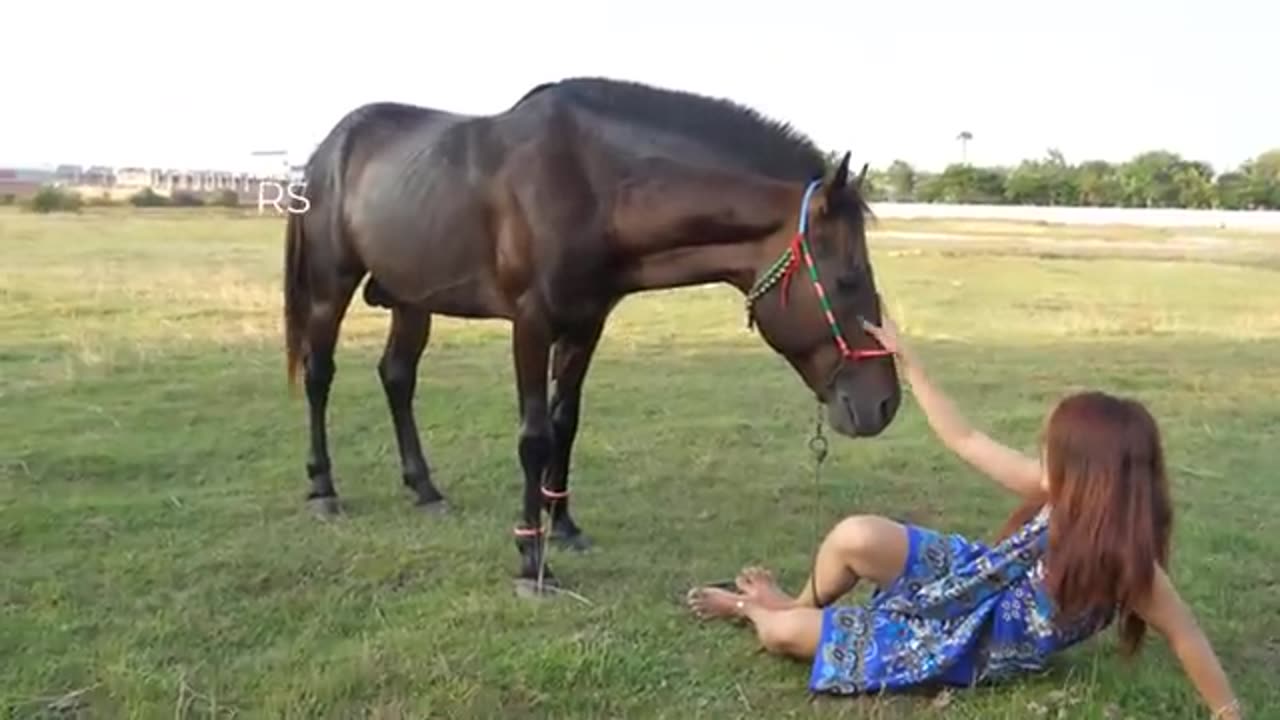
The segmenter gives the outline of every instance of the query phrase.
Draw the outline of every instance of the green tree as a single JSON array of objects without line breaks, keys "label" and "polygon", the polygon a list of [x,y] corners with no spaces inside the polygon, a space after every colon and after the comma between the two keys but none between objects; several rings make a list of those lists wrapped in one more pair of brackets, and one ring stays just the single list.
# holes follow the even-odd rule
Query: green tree
[{"label": "green tree", "polygon": [[1274,149],[1263,153],[1242,165],[1241,172],[1247,177],[1247,192],[1248,206],[1255,208],[1280,209],[1280,149]]},{"label": "green tree", "polygon": [[1124,190],[1125,205],[1139,207],[1209,207],[1214,205],[1212,168],[1205,162],[1188,160],[1173,152],[1158,150],[1139,154],[1121,167],[1119,173]]},{"label": "green tree", "polygon": [[939,174],[920,171],[916,176],[913,197],[914,201],[930,203],[943,202]]},{"label": "green tree", "polygon": [[1078,205],[1080,192],[1079,185],[1078,170],[1067,162],[1061,151],[1055,148],[1050,148],[1047,152],[1047,158],[1045,162],[1046,171],[1049,178],[1050,194],[1050,205]]},{"label": "green tree", "polygon": [[1024,160],[1010,172],[1006,181],[1005,196],[1012,204],[1049,205],[1052,194],[1051,180],[1041,161],[1033,160]]},{"label": "green tree", "polygon": [[1093,160],[1082,163],[1075,172],[1078,191],[1078,201],[1082,206],[1111,207],[1123,204],[1124,196],[1124,187],[1116,167],[1105,161]]},{"label": "green tree", "polygon": [[1184,160],[1177,154],[1163,150],[1157,150],[1139,154],[1121,167],[1119,173],[1124,192],[1124,205],[1136,207],[1176,207],[1179,194],[1179,189],[1174,179]]},{"label": "green tree", "polygon": [[129,197],[129,202],[136,207],[161,207],[169,204],[168,199],[164,196],[157,193],[150,187],[146,187]]},{"label": "green tree", "polygon": [[1008,174],[1005,191],[1007,200],[1016,204],[1061,205],[1076,205],[1079,201],[1080,191],[1077,170],[1069,165],[1060,151],[1056,149],[1049,149],[1044,160],[1025,160]]},{"label": "green tree", "polygon": [[198,207],[204,205],[204,200],[198,195],[189,191],[175,191],[170,198],[170,204],[176,207]]},{"label": "green tree", "polygon": [[911,165],[902,160],[893,160],[886,172],[887,191],[890,199],[896,201],[908,201],[914,198],[917,180],[916,173]]},{"label": "green tree", "polygon": [[1249,176],[1236,170],[1218,175],[1214,183],[1214,192],[1217,207],[1233,210],[1246,209],[1250,207]]},{"label": "green tree", "polygon": [[998,169],[977,167],[960,164],[951,164],[939,175],[928,179],[927,185],[922,185],[922,193],[927,202],[1000,204],[1005,200],[1005,174]]},{"label": "green tree", "polygon": [[870,201],[883,201],[888,199],[888,183],[885,171],[873,169],[868,169],[866,178],[864,178],[861,189],[864,198]]},{"label": "green tree", "polygon": [[1206,164],[1198,162],[1186,162],[1174,171],[1173,182],[1177,189],[1176,205],[1185,208],[1209,208],[1214,206],[1215,198],[1212,169]]},{"label": "green tree", "polygon": [[78,193],[64,190],[49,184],[40,188],[30,200],[28,206],[31,211],[43,214],[58,212],[68,212],[75,213],[79,212],[83,204],[82,198]]},{"label": "green tree", "polygon": [[[1280,209],[1280,147],[1267,151],[1233,169],[1217,175],[1210,165],[1161,148],[1141,153],[1120,164],[1094,159],[1073,166],[1058,149],[1050,148],[1042,158],[1024,160],[1013,168],[977,167],[965,162],[951,164],[939,174],[918,170],[902,160],[895,160],[887,169],[870,172],[864,187],[869,199],[942,203],[1010,203],[1048,205],[1111,207],[1117,206],[1246,209]],[[965,142],[973,136],[966,132],[956,138]]]}]

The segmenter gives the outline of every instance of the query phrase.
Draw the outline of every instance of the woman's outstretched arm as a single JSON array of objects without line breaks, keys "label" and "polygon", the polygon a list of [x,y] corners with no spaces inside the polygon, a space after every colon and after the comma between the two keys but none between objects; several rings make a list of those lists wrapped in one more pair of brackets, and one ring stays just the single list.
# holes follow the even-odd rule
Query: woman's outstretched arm
[{"label": "woman's outstretched arm", "polygon": [[919,360],[898,336],[897,328],[891,319],[885,314],[882,328],[864,321],[864,328],[878,340],[885,349],[894,353],[903,369],[904,375],[931,428],[945,446],[976,469],[1019,496],[1035,502],[1043,502],[1046,498],[1041,485],[1041,466],[1038,459],[1017,451],[991,438],[971,425],[959,411],[949,397],[929,379]]},{"label": "woman's outstretched arm", "polygon": [[1208,640],[1195,620],[1192,613],[1182,600],[1165,572],[1157,564],[1151,593],[1132,610],[1165,638],[1189,679],[1213,714],[1214,720],[1239,720],[1245,716],[1237,703],[1230,684]]}]

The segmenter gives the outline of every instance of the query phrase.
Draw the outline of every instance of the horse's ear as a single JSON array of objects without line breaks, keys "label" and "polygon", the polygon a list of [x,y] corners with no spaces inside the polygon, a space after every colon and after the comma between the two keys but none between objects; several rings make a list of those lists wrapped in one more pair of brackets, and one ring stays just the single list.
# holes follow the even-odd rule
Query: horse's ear
[{"label": "horse's ear", "polygon": [[850,153],[846,152],[825,181],[824,208],[833,208],[838,206],[840,196],[848,185]]},{"label": "horse's ear", "polygon": [[847,186],[848,182],[850,155],[851,156],[850,152],[845,152],[840,161],[832,172],[826,184],[829,196],[842,190]]},{"label": "horse's ear", "polygon": [[861,192],[869,167],[869,162],[865,162],[857,176],[855,182],[855,189],[860,192]]}]

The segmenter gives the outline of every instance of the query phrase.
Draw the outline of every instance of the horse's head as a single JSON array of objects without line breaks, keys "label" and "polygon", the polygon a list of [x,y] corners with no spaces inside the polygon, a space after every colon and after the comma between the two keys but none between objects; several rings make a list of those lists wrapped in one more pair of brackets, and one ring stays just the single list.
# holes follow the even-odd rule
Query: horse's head
[{"label": "horse's head", "polygon": [[850,183],[847,152],[833,172],[809,185],[799,206],[800,225],[793,239],[778,260],[761,271],[747,297],[748,312],[768,344],[787,359],[827,409],[829,422],[838,433],[852,437],[878,436],[892,421],[900,404],[901,392],[893,359],[864,331],[860,319],[881,322],[879,299],[866,242],[865,223],[870,211],[860,193],[866,168]]}]

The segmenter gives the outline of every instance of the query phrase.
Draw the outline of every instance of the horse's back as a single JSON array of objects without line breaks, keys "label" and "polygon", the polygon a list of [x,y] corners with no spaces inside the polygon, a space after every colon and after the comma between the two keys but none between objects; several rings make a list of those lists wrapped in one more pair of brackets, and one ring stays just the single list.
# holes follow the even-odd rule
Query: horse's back
[{"label": "horse's back", "polygon": [[497,154],[486,129],[488,118],[399,103],[374,103],[348,113],[324,142],[332,144],[309,171],[334,174],[340,181],[324,183],[332,205],[321,212],[337,211],[329,224],[338,223],[346,253],[373,276],[383,302],[431,305],[438,312],[466,315],[487,315],[498,312],[491,287],[492,241],[486,221],[485,186],[493,172]]},{"label": "horse's back", "polygon": [[740,160],[742,148],[791,142],[780,131],[755,129],[747,141],[719,138],[722,127],[732,135],[746,135],[756,119],[718,101],[625,84],[589,80],[545,83],[531,90],[504,111],[490,115],[468,115],[401,103],[370,103],[347,114],[325,140],[308,172],[340,178],[329,185],[349,251],[392,300],[422,304],[447,315],[508,315],[517,295],[535,285],[556,296],[545,299],[555,305],[578,304],[609,293],[608,269],[615,263],[607,234],[621,187],[651,178],[660,185],[675,175],[712,170],[754,175],[762,169]]},{"label": "horse's back", "polygon": [[339,119],[314,150],[307,163],[305,173],[310,207],[307,218],[310,231],[344,231],[346,227],[327,227],[336,220],[348,221],[349,204],[367,171],[383,164],[388,151],[404,144],[405,138],[416,136],[421,130],[452,119],[451,113],[431,108],[393,102],[376,102],[362,105],[348,112]]}]

